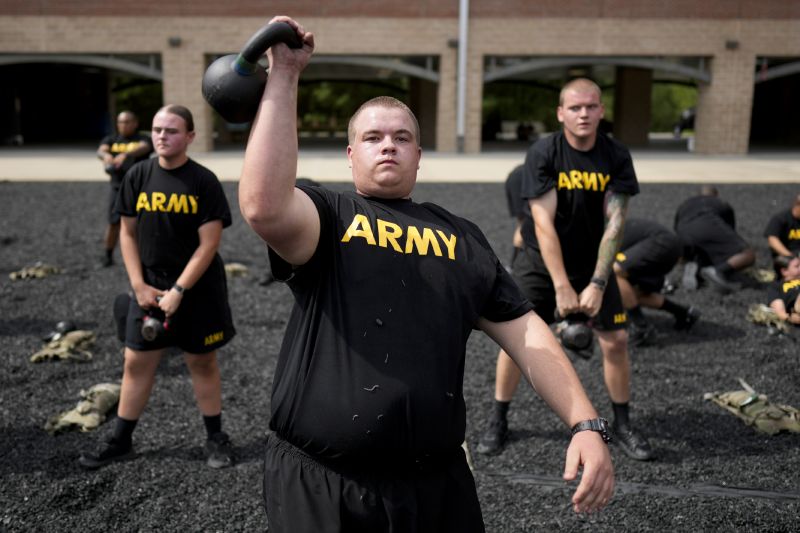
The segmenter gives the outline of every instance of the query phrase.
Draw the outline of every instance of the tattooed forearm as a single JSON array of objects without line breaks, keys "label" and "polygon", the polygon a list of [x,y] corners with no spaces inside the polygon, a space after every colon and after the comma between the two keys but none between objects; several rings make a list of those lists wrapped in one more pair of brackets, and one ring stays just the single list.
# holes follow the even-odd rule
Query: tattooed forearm
[{"label": "tattooed forearm", "polygon": [[606,223],[605,228],[598,251],[598,257],[593,277],[607,280],[611,272],[613,262],[622,242],[623,235],[629,197],[628,195],[616,193],[610,193],[608,199],[606,211]]}]

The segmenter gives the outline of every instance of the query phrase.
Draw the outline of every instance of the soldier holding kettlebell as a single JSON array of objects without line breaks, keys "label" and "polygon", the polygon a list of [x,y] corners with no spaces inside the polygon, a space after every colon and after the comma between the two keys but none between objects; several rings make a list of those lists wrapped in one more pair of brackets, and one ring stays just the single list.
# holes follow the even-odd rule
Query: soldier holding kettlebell
[{"label": "soldier holding kettlebell", "polygon": [[[207,433],[207,464],[215,469],[233,465],[233,451],[228,435],[222,431],[221,410],[221,382],[216,352],[236,335],[228,302],[224,264],[218,253],[223,228],[231,225],[231,214],[222,186],[214,174],[189,158],[186,151],[195,136],[192,113],[181,105],[168,105],[159,110],[153,119],[152,135],[158,157],[137,164],[126,174],[116,206],[122,219],[121,248],[133,293],[125,320],[125,361],[116,424],[111,438],[95,452],[82,455],[79,462],[82,467],[92,470],[133,456],[132,433],[146,405],[155,380],[156,369],[166,348],[176,346],[184,351],[184,360],[189,370],[197,402]],[[152,310],[163,312],[170,326],[151,338],[143,323]]]},{"label": "soldier holding kettlebell", "polygon": [[[630,365],[626,327],[627,317],[611,267],[622,238],[629,197],[640,192],[629,151],[619,142],[598,131],[604,113],[600,88],[591,80],[579,78],[566,83],[560,94],[557,116],[564,130],[536,142],[529,149],[526,157],[520,195],[529,200],[531,215],[523,222],[522,233],[525,243],[525,253],[518,253],[512,268],[514,278],[543,319],[552,323],[555,310],[563,317],[579,312],[591,317],[603,358],[603,374],[613,408],[615,441],[627,455],[638,460],[649,460],[653,454],[647,440],[634,429],[629,421]],[[522,373],[517,366],[502,349],[498,356],[494,409],[477,449],[479,453],[494,454],[502,451],[508,437],[507,410]]]}]

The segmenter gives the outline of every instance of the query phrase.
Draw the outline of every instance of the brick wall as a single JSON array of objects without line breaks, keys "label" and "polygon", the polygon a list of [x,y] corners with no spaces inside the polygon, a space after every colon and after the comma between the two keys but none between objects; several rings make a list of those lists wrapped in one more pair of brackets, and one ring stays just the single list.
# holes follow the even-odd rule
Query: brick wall
[{"label": "brick wall", "polygon": [[[470,153],[480,149],[483,60],[486,55],[586,55],[699,56],[709,58],[713,77],[711,84],[701,88],[701,108],[698,112],[697,150],[710,153],[742,153],[746,151],[752,96],[753,67],[757,56],[800,57],[800,19],[788,17],[778,20],[679,19],[671,18],[535,18],[516,15],[512,18],[474,17],[469,28],[465,146]],[[226,17],[183,16],[179,17],[0,16],[0,53],[160,53],[163,60],[165,101],[187,104],[197,115],[198,138],[194,149],[207,151],[211,146],[211,112],[199,93],[206,54],[237,52],[248,38],[267,21],[266,16]],[[457,51],[447,43],[458,36],[458,19],[453,17],[400,18],[392,11],[385,18],[319,17],[301,18],[301,22],[316,33],[317,54],[432,55],[440,57],[440,79],[436,112],[436,147],[442,152],[456,149]],[[557,5],[578,10],[623,5],[622,1],[591,2],[564,0],[557,2],[518,2],[541,9],[556,9]],[[1,8],[15,5],[50,11],[63,4],[105,6],[105,2],[45,2],[6,0]],[[793,9],[800,1],[774,2],[758,2],[761,14]],[[756,9],[754,3],[706,0],[704,10],[723,4]],[[431,2],[405,2],[405,9],[434,9]],[[471,7],[478,12],[494,3],[490,0],[471,1]],[[226,3],[234,13],[237,5],[253,7],[255,3],[232,0]],[[376,3],[354,1],[336,5],[365,8]],[[658,2],[642,2],[641,14],[656,9]],[[170,36],[180,36],[183,42],[176,49],[167,45]],[[740,44],[736,50],[726,50],[725,43],[731,39]],[[298,1],[291,4],[311,9],[312,2]],[[199,10],[210,4],[202,0],[196,1]],[[501,4],[513,7],[518,3],[510,1]],[[157,5],[146,0],[140,6]]]},{"label": "brick wall", "polygon": [[[134,4],[97,0],[3,0],[0,4],[0,15],[65,16],[181,16],[268,17],[278,14],[289,14],[294,17],[316,17],[439,18],[458,17],[459,2],[455,0],[406,0],[402,2],[366,0],[169,0],[137,0]],[[777,19],[800,18],[800,2],[795,0],[532,0],[470,0],[470,16],[477,18],[495,18],[499,16],[559,18],[622,18],[749,19],[772,18]]]}]

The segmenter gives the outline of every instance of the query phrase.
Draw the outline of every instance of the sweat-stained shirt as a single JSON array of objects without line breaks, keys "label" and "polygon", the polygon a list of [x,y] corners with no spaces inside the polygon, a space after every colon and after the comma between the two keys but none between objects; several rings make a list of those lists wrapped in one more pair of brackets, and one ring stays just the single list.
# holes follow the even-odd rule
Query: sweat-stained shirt
[{"label": "sweat-stained shirt", "polygon": [[306,264],[294,269],[270,249],[271,266],[276,279],[287,281],[295,300],[282,345],[273,383],[270,428],[294,445],[321,459],[366,460],[380,458],[393,461],[452,451],[463,443],[465,432],[465,402],[462,394],[466,343],[479,317],[498,322],[517,318],[531,309],[477,226],[431,203],[418,204],[409,199],[381,200],[314,187],[300,187],[312,198],[320,216],[320,239],[314,255]]}]

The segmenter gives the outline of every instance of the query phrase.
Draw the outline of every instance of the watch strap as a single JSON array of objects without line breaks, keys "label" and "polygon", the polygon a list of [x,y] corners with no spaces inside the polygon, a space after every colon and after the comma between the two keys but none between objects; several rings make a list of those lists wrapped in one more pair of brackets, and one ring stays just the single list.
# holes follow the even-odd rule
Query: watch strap
[{"label": "watch strap", "polygon": [[599,277],[592,277],[590,281],[590,283],[595,285],[602,290],[606,290],[605,289],[607,285],[607,281],[606,280]]},{"label": "watch strap", "polygon": [[185,288],[176,283],[175,283],[172,288],[177,292],[180,294],[182,294],[185,292]]},{"label": "watch strap", "polygon": [[609,443],[611,439],[607,420],[603,418],[598,418],[594,419],[590,419],[579,422],[572,427],[571,432],[572,436],[581,431],[594,431],[599,433],[605,443]]}]

